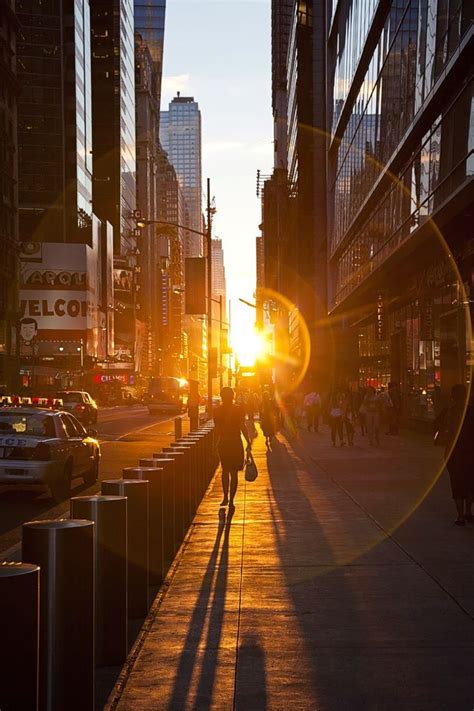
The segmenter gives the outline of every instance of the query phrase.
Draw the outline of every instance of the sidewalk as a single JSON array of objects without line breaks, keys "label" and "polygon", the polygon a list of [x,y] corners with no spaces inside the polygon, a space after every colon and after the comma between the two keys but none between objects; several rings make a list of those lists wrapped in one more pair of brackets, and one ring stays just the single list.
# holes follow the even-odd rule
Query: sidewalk
[{"label": "sidewalk", "polygon": [[245,484],[242,474],[233,518],[219,516],[220,487],[217,477],[200,508],[162,598],[155,604],[135,656],[112,695],[107,708],[129,711],[198,709],[360,711],[471,711],[474,707],[474,527],[456,528],[447,475],[443,475],[423,502],[416,506],[435,479],[440,452],[427,440],[385,437],[380,449],[371,448],[359,437],[354,448],[332,448],[327,430],[317,435],[300,431],[297,440],[280,435],[273,452],[266,456],[261,434],[253,447],[260,476],[255,483]]}]

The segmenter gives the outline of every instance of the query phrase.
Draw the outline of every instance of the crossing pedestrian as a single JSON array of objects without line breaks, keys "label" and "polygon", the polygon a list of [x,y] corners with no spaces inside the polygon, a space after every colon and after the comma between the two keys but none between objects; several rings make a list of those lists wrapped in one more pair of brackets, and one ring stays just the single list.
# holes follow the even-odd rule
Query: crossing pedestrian
[{"label": "crossing pedestrian", "polygon": [[308,430],[309,432],[313,428],[314,432],[319,432],[319,424],[321,409],[321,399],[320,394],[313,389],[305,396],[303,404],[305,410]]},{"label": "crossing pedestrian", "polygon": [[260,426],[264,435],[267,449],[270,450],[272,445],[273,439],[275,435],[277,426],[277,409],[275,404],[268,391],[264,391],[262,401],[260,412]]},{"label": "crossing pedestrian", "polygon": [[221,475],[222,479],[223,499],[220,506],[229,506],[230,511],[234,509],[234,500],[238,485],[238,472],[244,468],[244,450],[241,436],[242,434],[247,444],[247,452],[251,452],[251,442],[245,423],[245,412],[242,407],[234,404],[234,390],[228,386],[221,389],[221,405],[215,409],[214,416],[216,443],[222,470]]}]

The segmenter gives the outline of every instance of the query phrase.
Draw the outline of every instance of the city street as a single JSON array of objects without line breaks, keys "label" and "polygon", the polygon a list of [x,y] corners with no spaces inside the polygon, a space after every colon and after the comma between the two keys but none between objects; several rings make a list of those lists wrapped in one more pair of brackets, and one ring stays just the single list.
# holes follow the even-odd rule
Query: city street
[{"label": "city street", "polygon": [[[139,458],[148,457],[174,439],[174,418],[167,414],[151,416],[144,406],[100,408],[97,427],[101,450],[100,479],[120,478],[123,467],[137,465]],[[18,560],[21,526],[25,521],[52,518],[56,518],[69,513],[69,501],[54,505],[47,487],[0,487],[0,555],[3,559]],[[72,481],[71,496],[84,495],[100,492],[100,483],[87,487],[80,478]]]},{"label": "city street", "polygon": [[241,474],[234,514],[219,506],[222,494],[218,475],[198,510],[187,539],[150,614],[141,637],[106,708],[111,711],[210,709],[339,711],[471,711],[474,701],[472,681],[473,635],[474,528],[456,528],[447,474],[440,473],[441,455],[429,437],[405,433],[399,437],[382,437],[381,447],[369,447],[367,440],[357,435],[354,447],[332,448],[326,426],[319,435],[299,430],[298,438],[280,434],[272,452],[266,453],[261,434],[253,446],[259,473],[256,481],[248,483]]}]

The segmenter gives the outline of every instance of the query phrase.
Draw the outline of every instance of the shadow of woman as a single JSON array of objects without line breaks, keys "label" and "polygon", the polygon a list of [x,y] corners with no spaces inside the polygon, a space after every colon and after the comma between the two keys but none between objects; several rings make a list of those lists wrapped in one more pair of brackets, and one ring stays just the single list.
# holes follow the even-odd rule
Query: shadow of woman
[{"label": "shadow of woman", "polygon": [[[167,707],[169,711],[185,708],[189,694],[192,678],[198,658],[203,651],[203,655],[196,697],[192,708],[207,709],[211,707],[225,609],[229,551],[229,540],[233,511],[226,512],[224,508],[219,508],[219,521],[216,536],[189,625],[186,639],[183,646],[170,700]],[[203,650],[201,648],[206,620],[208,620],[208,629]]]}]

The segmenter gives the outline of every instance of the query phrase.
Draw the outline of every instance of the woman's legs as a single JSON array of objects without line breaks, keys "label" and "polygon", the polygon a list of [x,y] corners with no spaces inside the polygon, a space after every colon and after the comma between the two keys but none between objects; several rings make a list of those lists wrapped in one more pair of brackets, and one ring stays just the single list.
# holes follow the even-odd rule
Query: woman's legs
[{"label": "woman's legs", "polygon": [[222,468],[221,477],[223,493],[223,498],[222,505],[227,505],[228,501],[229,485],[229,471],[223,467]]},{"label": "woman's legs", "polygon": [[239,471],[235,470],[230,472],[230,494],[229,505],[232,506],[234,505],[234,498],[237,490],[238,482],[238,472]]},{"label": "woman's legs", "polygon": [[[224,497],[221,505],[227,505],[227,503],[233,504],[234,498],[237,490],[238,482],[238,470],[229,470],[222,468],[221,478],[222,484],[223,493]],[[229,490],[229,482],[230,484],[230,493]]]}]

